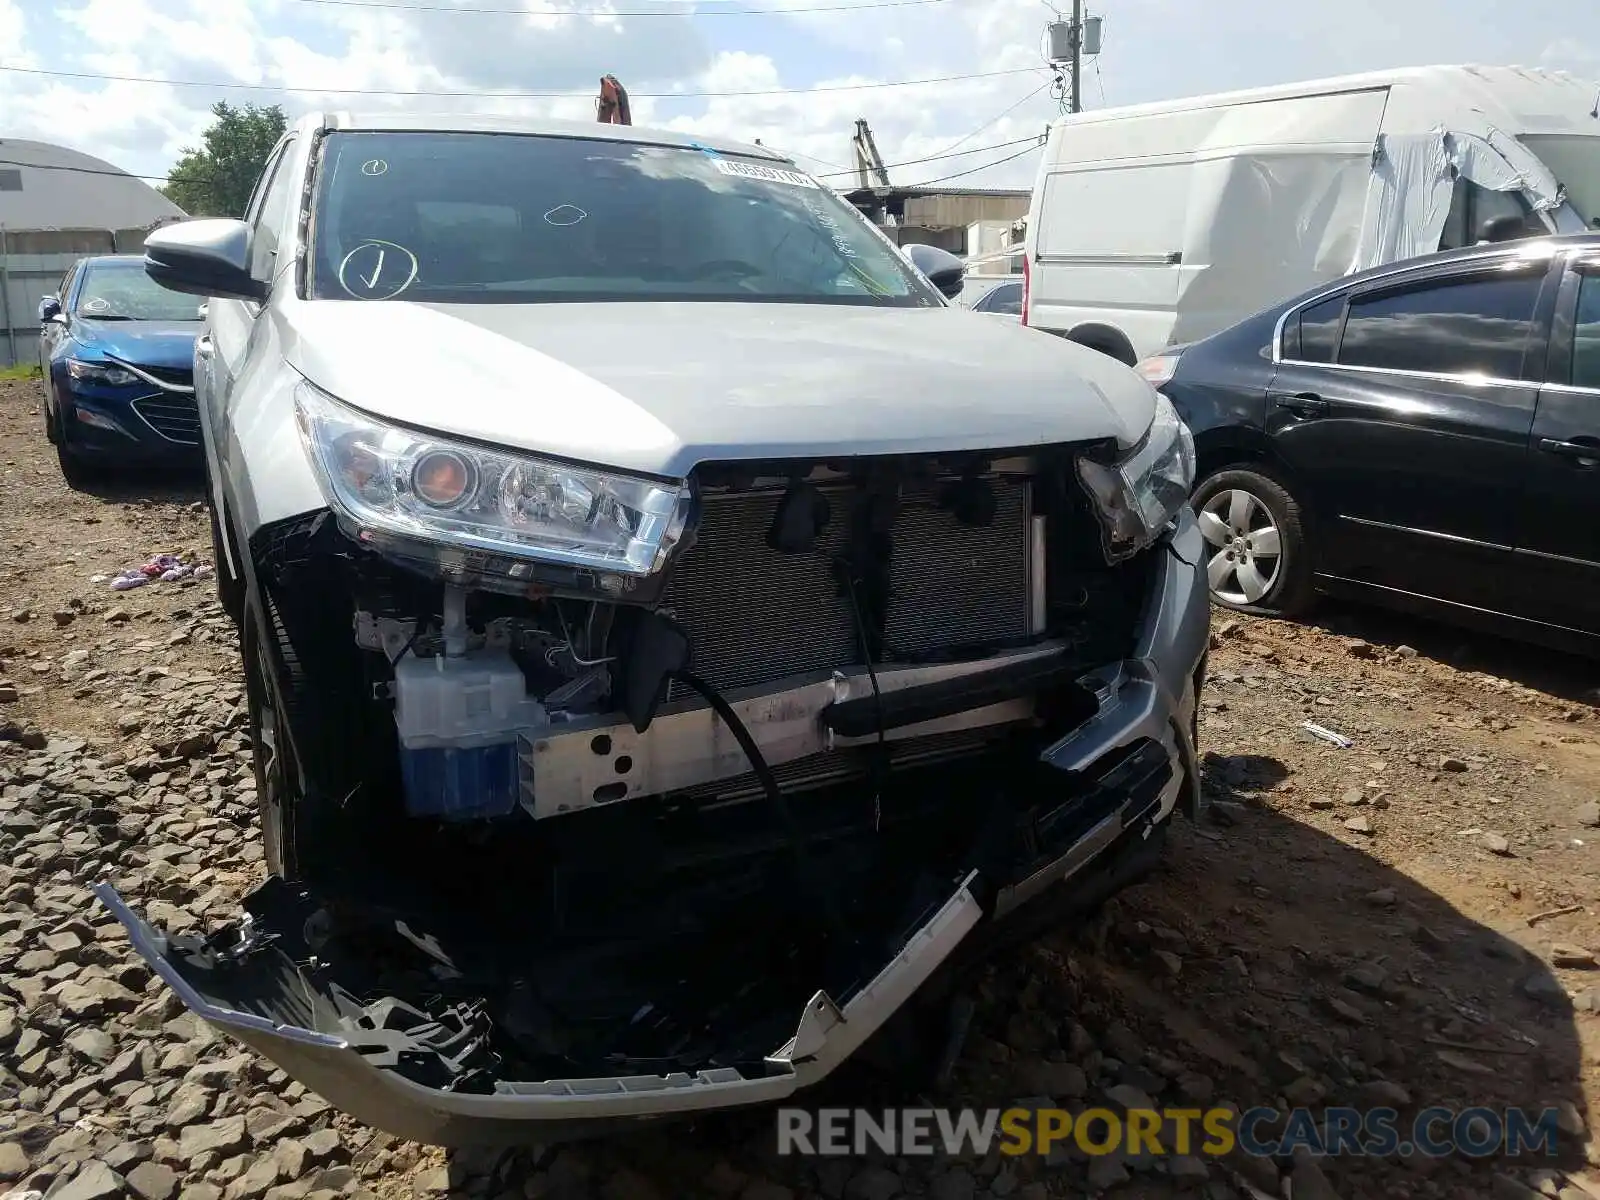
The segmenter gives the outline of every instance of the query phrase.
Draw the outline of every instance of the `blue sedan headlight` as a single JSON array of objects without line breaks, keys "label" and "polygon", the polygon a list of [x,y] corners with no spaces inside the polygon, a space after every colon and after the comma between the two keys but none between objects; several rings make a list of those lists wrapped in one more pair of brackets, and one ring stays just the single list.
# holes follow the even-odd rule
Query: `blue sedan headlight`
[{"label": "blue sedan headlight", "polygon": [[68,375],[75,381],[113,386],[122,386],[136,382],[139,377],[132,372],[116,364],[91,362],[75,359],[67,359]]}]

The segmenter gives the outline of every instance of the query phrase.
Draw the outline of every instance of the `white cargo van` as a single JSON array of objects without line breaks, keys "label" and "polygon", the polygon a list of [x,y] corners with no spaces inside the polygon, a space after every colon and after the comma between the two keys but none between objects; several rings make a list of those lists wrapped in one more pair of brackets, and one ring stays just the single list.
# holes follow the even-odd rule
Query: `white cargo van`
[{"label": "white cargo van", "polygon": [[1577,231],[1600,218],[1600,84],[1553,71],[1440,65],[1069,115],[1053,124],[1031,201],[1026,240],[1026,324],[1096,347],[1131,364],[1166,347],[1205,337],[1274,302],[1350,272],[1444,248],[1532,233]]}]

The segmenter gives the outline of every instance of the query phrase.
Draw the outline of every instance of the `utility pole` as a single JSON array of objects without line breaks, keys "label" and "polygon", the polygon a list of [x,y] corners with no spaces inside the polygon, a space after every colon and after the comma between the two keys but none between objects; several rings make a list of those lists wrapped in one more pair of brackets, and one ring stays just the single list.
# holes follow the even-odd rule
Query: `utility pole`
[{"label": "utility pole", "polygon": [[1071,32],[1071,65],[1070,110],[1074,114],[1082,111],[1081,94],[1082,56],[1084,38],[1083,11],[1083,0],[1073,0]]},{"label": "utility pole", "polygon": [[1084,58],[1097,56],[1101,50],[1103,17],[1084,15],[1084,0],[1073,0],[1070,19],[1057,20],[1049,26],[1050,66],[1056,73],[1052,94],[1065,112],[1076,113],[1082,111],[1082,75]]}]

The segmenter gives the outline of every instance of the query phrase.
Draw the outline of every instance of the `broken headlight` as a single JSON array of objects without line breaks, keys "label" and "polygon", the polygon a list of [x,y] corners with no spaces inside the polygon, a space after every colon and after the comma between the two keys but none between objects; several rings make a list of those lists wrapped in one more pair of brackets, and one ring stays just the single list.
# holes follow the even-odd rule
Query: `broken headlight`
[{"label": "broken headlight", "polygon": [[1102,529],[1107,558],[1119,562],[1149,545],[1166,529],[1188,498],[1195,480],[1196,458],[1192,435],[1166,396],[1157,392],[1154,418],[1148,431],[1132,451],[1113,462],[1101,462],[1085,455],[1077,459],[1078,476],[1094,502]]},{"label": "broken headlight", "polygon": [[690,494],[685,486],[606,472],[506,451],[493,450],[389,424],[338,402],[305,382],[297,388],[296,405],[299,428],[329,506],[374,533],[618,575],[646,576],[663,566],[685,530]]}]

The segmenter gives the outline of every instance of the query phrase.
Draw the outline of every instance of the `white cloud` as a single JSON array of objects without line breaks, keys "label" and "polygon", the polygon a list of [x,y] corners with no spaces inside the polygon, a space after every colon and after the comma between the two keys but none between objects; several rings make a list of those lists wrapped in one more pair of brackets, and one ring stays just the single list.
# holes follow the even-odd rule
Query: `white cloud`
[{"label": "white cloud", "polygon": [[[634,121],[764,142],[793,154],[819,173],[851,164],[850,138],[857,118],[868,118],[895,183],[913,183],[982,167],[1012,152],[987,148],[1037,134],[1057,109],[1044,85],[1040,49],[1050,10],[1038,0],[942,0],[924,5],[764,16],[712,16],[705,9],[730,5],[795,10],[867,0],[520,0],[527,15],[479,15],[276,0],[0,0],[0,66],[302,88],[291,93],[44,77],[0,70],[0,135],[63,141],[140,173],[161,173],[204,130],[214,100],[282,102],[293,115],[316,107],[490,111],[588,118],[600,75],[615,72],[635,94]],[[1118,0],[1105,11],[1105,54],[1085,72],[1086,104],[1122,103],[1426,61],[1537,62],[1600,75],[1600,54],[1573,37],[1571,0],[1524,0],[1510,23],[1494,0],[1349,0],[1336,8],[1284,8],[1277,0]],[[740,92],[835,87],[1020,69],[1025,73],[907,87],[663,100],[648,93]],[[1028,184],[1036,157],[966,174],[958,184]],[[510,8],[516,0],[427,0],[460,8]],[[460,96],[349,95],[354,89],[465,93]],[[563,98],[486,97],[487,92],[570,93]],[[917,163],[961,140],[959,157]],[[690,15],[617,16],[647,10]]]}]

